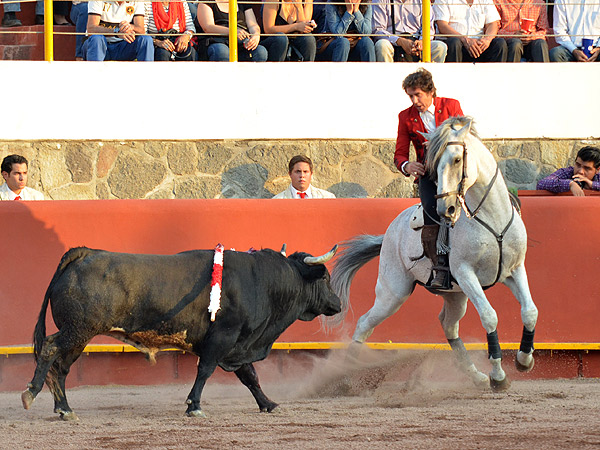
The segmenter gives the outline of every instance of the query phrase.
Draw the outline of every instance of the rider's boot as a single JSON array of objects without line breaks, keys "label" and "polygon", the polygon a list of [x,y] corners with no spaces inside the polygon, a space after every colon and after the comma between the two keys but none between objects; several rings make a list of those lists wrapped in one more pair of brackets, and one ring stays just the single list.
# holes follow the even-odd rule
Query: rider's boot
[{"label": "rider's boot", "polygon": [[437,240],[439,229],[439,224],[434,224],[432,225],[424,225],[421,232],[421,239],[425,256],[431,260],[435,269],[433,270],[434,275],[427,287],[436,288],[446,288],[448,271],[448,260],[447,255],[437,255]]}]

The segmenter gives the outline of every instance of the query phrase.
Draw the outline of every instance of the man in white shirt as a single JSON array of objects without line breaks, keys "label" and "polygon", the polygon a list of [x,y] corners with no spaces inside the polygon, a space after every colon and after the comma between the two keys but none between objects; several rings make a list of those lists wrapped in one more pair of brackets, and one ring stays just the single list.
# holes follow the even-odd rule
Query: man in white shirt
[{"label": "man in white shirt", "polygon": [[[583,0],[576,2],[571,2],[563,0],[556,0],[553,11],[553,26],[556,42],[560,45],[550,50],[550,61],[555,62],[593,62],[599,60],[600,50],[600,4],[595,0]],[[587,50],[583,48],[583,39],[588,39]]]},{"label": "man in white shirt", "polygon": [[19,155],[13,154],[4,158],[1,165],[1,173],[5,183],[0,186],[0,200],[4,201],[25,200],[44,200],[44,195],[40,192],[26,186],[28,177],[28,163],[27,159]]},{"label": "man in white shirt", "polygon": [[88,5],[88,14],[87,31],[90,35],[83,45],[83,53],[87,61],[103,61],[107,60],[120,61],[154,61],[154,47],[151,36],[145,34],[145,28],[144,17],[145,13],[144,2],[134,1],[90,1]]},{"label": "man in white shirt", "polygon": [[445,36],[448,50],[445,62],[506,62],[507,56],[507,45],[505,39],[496,37],[499,28],[500,16],[492,0],[437,0],[433,5],[434,18],[438,29],[438,37]]},{"label": "man in white shirt", "polygon": [[[404,1],[392,0],[376,0],[372,2],[373,8],[373,30],[375,34],[375,42],[376,61],[381,62],[390,62],[397,61],[416,62],[420,61],[423,46],[422,39],[422,0],[408,0]],[[438,40],[431,40],[431,61],[444,63],[447,50],[446,44]],[[431,39],[433,39],[435,32],[432,15],[430,33]]]},{"label": "man in white shirt", "polygon": [[313,170],[313,164],[310,158],[304,155],[296,155],[289,161],[289,175],[291,180],[291,184],[287,189],[276,195],[272,198],[279,199],[335,198],[335,195],[325,190],[319,189],[311,185]]}]

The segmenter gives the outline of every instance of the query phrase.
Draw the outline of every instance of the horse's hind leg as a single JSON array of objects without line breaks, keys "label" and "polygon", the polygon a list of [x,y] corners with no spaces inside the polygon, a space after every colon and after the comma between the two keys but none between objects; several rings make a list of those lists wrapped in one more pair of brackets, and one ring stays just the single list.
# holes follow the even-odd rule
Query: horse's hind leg
[{"label": "horse's hind leg", "polygon": [[359,318],[352,340],[363,344],[372,333],[376,326],[395,313],[406,300],[414,290],[415,285],[413,280],[408,278],[406,273],[400,273],[396,270],[392,270],[388,269],[385,276],[380,271],[375,290],[376,296],[374,304],[369,311]]},{"label": "horse's hind leg", "polygon": [[517,353],[515,363],[518,370],[523,372],[527,372],[531,371],[534,365],[534,360],[533,353],[534,349],[533,345],[535,329],[538,315],[538,311],[532,299],[529,288],[526,271],[523,263],[503,282],[510,289],[521,305],[521,317],[524,326],[519,350]]},{"label": "horse's hind leg", "polygon": [[459,336],[459,322],[464,316],[466,312],[468,298],[462,293],[449,293],[443,295],[444,299],[444,303],[441,311],[439,315],[439,319],[447,339],[458,361],[460,369],[466,373],[476,386],[484,387],[489,385],[489,380],[488,376],[478,370],[471,360],[465,347],[463,342]]}]

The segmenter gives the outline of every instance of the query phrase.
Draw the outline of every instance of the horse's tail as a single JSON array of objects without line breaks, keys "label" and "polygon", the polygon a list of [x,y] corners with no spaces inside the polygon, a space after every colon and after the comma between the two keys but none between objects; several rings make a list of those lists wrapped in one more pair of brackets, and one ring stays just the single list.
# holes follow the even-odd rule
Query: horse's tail
[{"label": "horse's tail", "polygon": [[380,254],[384,235],[375,236],[373,235],[360,235],[350,240],[342,242],[340,246],[341,250],[338,254],[335,261],[334,267],[331,273],[331,287],[341,300],[341,312],[329,319],[330,325],[335,326],[339,325],[344,319],[350,307],[349,298],[351,282],[359,269],[368,262]]},{"label": "horse's tail", "polygon": [[34,331],[33,339],[35,360],[37,360],[42,348],[46,335],[46,317],[47,309],[54,286],[69,264],[78,259],[85,257],[91,250],[85,247],[79,247],[68,250],[68,252],[64,254],[50,283],[46,291],[42,305]]}]

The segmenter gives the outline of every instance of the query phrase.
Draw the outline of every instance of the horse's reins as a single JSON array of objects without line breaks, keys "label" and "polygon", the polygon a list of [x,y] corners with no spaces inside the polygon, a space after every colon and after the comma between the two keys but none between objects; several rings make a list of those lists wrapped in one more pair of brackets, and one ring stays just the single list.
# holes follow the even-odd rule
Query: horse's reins
[{"label": "horse's reins", "polygon": [[466,191],[465,186],[465,181],[467,177],[467,147],[465,142],[451,141],[445,145],[458,145],[463,147],[463,162],[462,175],[456,191],[446,192],[435,196],[434,199],[444,198],[451,195],[456,195],[457,199],[466,215],[469,219],[473,218],[491,233],[497,240],[499,248],[499,260],[498,269],[495,281],[487,288],[497,283],[500,277],[501,273],[503,258],[502,245],[504,236],[513,222],[515,209],[511,203],[512,214],[509,222],[499,235],[486,223],[477,217],[478,212],[489,194],[497,178],[500,169],[496,165],[496,170],[494,175],[486,188],[485,192],[475,211],[471,211],[466,203],[465,196]]}]

